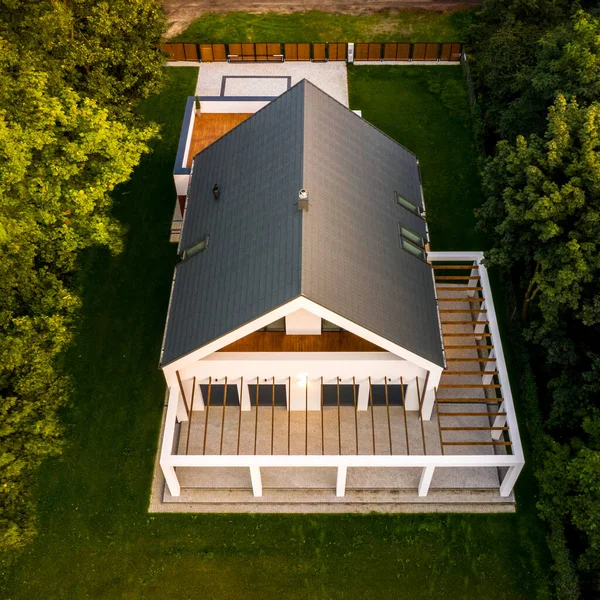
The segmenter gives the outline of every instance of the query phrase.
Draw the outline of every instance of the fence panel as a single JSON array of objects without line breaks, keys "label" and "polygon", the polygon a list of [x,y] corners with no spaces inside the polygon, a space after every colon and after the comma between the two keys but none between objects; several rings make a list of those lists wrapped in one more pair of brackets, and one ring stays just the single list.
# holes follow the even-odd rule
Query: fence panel
[{"label": "fence panel", "polygon": [[412,43],[398,43],[397,55],[396,60],[402,61],[406,61],[410,60],[411,56],[411,51]]},{"label": "fence panel", "polygon": [[242,62],[242,43],[230,43],[228,46],[228,52],[227,57],[230,62]]},{"label": "fence panel", "polygon": [[285,43],[285,60],[292,61],[310,61],[310,43]]},{"label": "fence panel", "polygon": [[227,62],[227,53],[225,44],[218,43],[220,44],[212,44],[212,49],[215,62]]},{"label": "fence panel", "polygon": [[169,55],[169,60],[174,61],[185,61],[185,51],[183,43],[169,43],[160,45],[161,50]]},{"label": "fence panel", "polygon": [[396,60],[398,43],[384,43],[384,50],[383,57],[384,61]]},{"label": "fence panel", "polygon": [[214,62],[213,46],[212,44],[200,44],[200,57],[202,62]]},{"label": "fence panel", "polygon": [[461,57],[462,53],[462,44],[460,43],[452,43],[451,46],[450,60],[453,61],[459,61]]},{"label": "fence panel", "polygon": [[285,43],[284,46],[285,61],[294,61],[298,60],[298,51],[297,44]]},{"label": "fence panel", "polygon": [[369,43],[368,56],[368,60],[381,60],[382,52],[382,43]]},{"label": "fence panel", "polygon": [[356,61],[368,60],[368,43],[355,43],[355,49],[354,56]]},{"label": "fence panel", "polygon": [[412,50],[412,61],[419,60],[425,60],[425,56],[427,44],[425,43],[414,43]]},{"label": "fence panel", "polygon": [[311,49],[309,43],[298,43],[298,61],[310,61],[311,57]]},{"label": "fence panel", "polygon": [[225,44],[200,44],[200,58],[202,62],[225,62],[227,59]]},{"label": "fence panel", "polygon": [[326,52],[326,43],[313,43],[313,61],[327,61]]},{"label": "fence panel", "polygon": [[451,52],[452,48],[452,44],[450,43],[443,43],[441,49],[440,56],[440,60],[443,61],[449,61],[450,59]]},{"label": "fence panel", "polygon": [[382,54],[382,49],[383,45],[380,43],[356,43],[355,46],[355,60],[360,61],[376,61],[381,60]]},{"label": "fence panel", "polygon": [[433,61],[437,61],[438,57],[440,44],[438,43],[427,43],[426,47],[425,58],[424,60]]},{"label": "fence panel", "polygon": [[283,61],[283,56],[282,51],[280,43],[268,43],[267,45],[268,61]]},{"label": "fence panel", "polygon": [[242,60],[245,62],[255,62],[256,58],[255,43],[242,43]]},{"label": "fence panel", "polygon": [[410,55],[411,43],[385,43],[383,51],[383,61],[407,61],[410,59]]},{"label": "fence panel", "polygon": [[342,61],[346,60],[347,50],[347,43],[328,43],[328,59],[331,61]]},{"label": "fence panel", "polygon": [[197,44],[193,43],[184,43],[185,60],[190,61],[198,61],[199,59]]}]

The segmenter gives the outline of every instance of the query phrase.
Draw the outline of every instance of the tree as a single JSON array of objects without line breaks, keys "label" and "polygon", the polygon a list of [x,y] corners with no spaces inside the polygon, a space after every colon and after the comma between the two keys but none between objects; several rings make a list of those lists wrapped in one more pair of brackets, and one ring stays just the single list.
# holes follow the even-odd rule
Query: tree
[{"label": "tree", "polygon": [[521,275],[523,319],[527,321],[533,305],[536,310],[529,327],[530,333],[539,340],[558,330],[566,317],[579,321],[587,327],[600,323],[600,305],[598,301],[600,266],[600,137],[600,105],[596,103],[584,108],[560,95],[549,111],[547,131],[543,139],[533,134],[528,140],[520,135],[514,145],[504,141],[498,144],[496,154],[488,160],[483,172],[483,184],[487,199],[478,213],[481,226],[493,235],[495,245],[486,255],[486,262]]},{"label": "tree", "polygon": [[108,110],[89,98],[83,98],[70,88],[51,85],[49,75],[30,67],[26,55],[5,44],[0,49],[0,192],[0,367],[0,549],[22,545],[35,531],[29,491],[31,477],[43,458],[61,451],[61,428],[57,412],[68,400],[69,382],[55,366],[56,357],[70,343],[72,319],[79,302],[70,280],[81,250],[92,245],[104,245],[117,252],[121,246],[121,227],[111,214],[112,204],[110,193],[116,185],[127,180],[158,129],[154,126],[135,127],[111,119]]},{"label": "tree", "polygon": [[571,20],[556,27],[544,34],[536,45],[534,61],[523,66],[514,79],[515,85],[516,99],[507,106],[500,120],[503,133],[542,133],[548,107],[552,104],[557,94],[563,94],[568,99],[576,97],[580,104],[587,104],[600,100],[600,21],[583,11],[578,11]]},{"label": "tree", "polygon": [[[476,89],[479,95],[480,107],[486,131],[487,147],[491,149],[499,138],[514,141],[519,134],[526,135],[543,132],[545,114],[557,91],[552,96],[539,115],[537,98],[532,106],[520,102],[522,95],[531,85],[529,72],[535,68],[538,61],[539,41],[546,33],[567,22],[579,7],[579,1],[573,0],[486,0],[477,15],[475,23],[468,34],[471,68]],[[519,104],[520,110],[518,120],[510,109],[514,103]]]},{"label": "tree", "polygon": [[4,4],[5,16],[0,26],[0,35],[12,41],[13,45],[29,52],[29,59],[41,70],[49,74],[52,86],[66,84],[82,96],[92,98],[101,106],[106,108],[121,119],[132,117],[132,112],[139,101],[157,92],[161,83],[164,57],[158,49],[158,44],[166,26],[162,5],[155,0],[0,0]]}]

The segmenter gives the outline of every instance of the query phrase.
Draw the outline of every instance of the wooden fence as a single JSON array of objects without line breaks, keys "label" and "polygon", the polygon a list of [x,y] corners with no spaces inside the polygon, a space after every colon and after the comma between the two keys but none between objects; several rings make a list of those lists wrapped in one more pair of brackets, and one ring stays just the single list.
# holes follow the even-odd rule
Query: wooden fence
[{"label": "wooden fence", "polygon": [[[165,43],[159,47],[168,57],[168,61],[219,62],[262,62],[307,61],[319,62],[334,61],[346,61],[348,54],[348,43],[339,43],[320,42],[316,43],[235,43],[227,44]],[[463,43],[436,43],[355,43],[354,48],[354,61],[459,61],[463,50]]]}]

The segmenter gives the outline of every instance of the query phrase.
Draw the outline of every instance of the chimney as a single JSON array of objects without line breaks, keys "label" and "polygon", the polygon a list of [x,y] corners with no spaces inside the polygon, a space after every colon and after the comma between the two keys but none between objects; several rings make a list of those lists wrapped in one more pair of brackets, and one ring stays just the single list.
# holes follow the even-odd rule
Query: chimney
[{"label": "chimney", "polygon": [[213,189],[212,187],[212,192],[215,199],[216,200],[218,200],[220,196],[220,188],[218,184],[214,184]]},{"label": "chimney", "polygon": [[309,208],[309,195],[307,189],[300,189],[298,197],[298,210],[304,211],[308,212]]}]

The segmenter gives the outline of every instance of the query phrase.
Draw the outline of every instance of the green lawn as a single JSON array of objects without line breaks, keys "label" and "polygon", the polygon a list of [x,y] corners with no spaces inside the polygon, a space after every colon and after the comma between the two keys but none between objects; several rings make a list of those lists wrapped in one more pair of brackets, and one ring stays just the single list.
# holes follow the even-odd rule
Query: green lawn
[{"label": "green lawn", "polygon": [[462,41],[464,26],[472,19],[473,10],[467,10],[445,13],[422,10],[402,10],[395,12],[384,12],[360,16],[312,11],[303,13],[281,14],[272,13],[254,14],[239,12],[223,14],[206,14],[194,22],[182,33],[174,37],[171,41],[212,43],[253,42],[314,42],[318,41],[341,42],[411,41],[420,42]]},{"label": "green lawn", "polygon": [[[527,481],[521,482],[522,500],[517,515],[425,515],[301,516],[149,515],[147,511],[150,483],[164,398],[164,382],[157,365],[176,249],[167,242],[174,197],[171,173],[186,96],[194,92],[195,68],[169,68],[167,89],[144,106],[145,114],[163,124],[163,136],[136,172],[132,182],[120,189],[118,216],[129,226],[124,253],[115,258],[102,251],[86,253],[79,275],[84,302],[77,341],[64,362],[77,387],[72,406],[63,416],[68,426],[68,446],[62,458],[46,462],[39,477],[40,534],[12,571],[3,597],[14,599],[92,598],[311,599],[518,599],[547,598],[548,567],[542,551],[543,534],[535,517]],[[444,106],[443,84],[455,77],[446,69],[399,69],[388,72],[390,83],[377,82],[380,95],[371,97],[367,82],[381,76],[369,69],[351,72],[352,101],[370,118],[422,155],[425,180],[436,175],[438,183],[428,183],[433,227],[445,247],[455,242],[438,232],[455,227],[471,246],[476,240],[463,220],[462,204],[473,201],[466,192],[456,195],[458,206],[444,213],[442,205],[446,186],[462,187],[463,167],[446,159],[439,145],[468,144],[467,126]],[[404,86],[416,95],[420,85],[423,91],[421,106],[403,111]],[[427,137],[419,143],[415,130],[417,119],[428,120]],[[429,91],[428,78],[439,79],[442,91]],[[370,107],[375,98],[389,109]]]},{"label": "green lawn", "polygon": [[354,109],[361,109],[363,117],[411,150],[419,157],[432,246],[436,250],[480,250],[485,248],[485,237],[475,231],[474,209],[483,202],[477,168],[478,155],[474,145],[468,99],[460,68],[453,66],[418,66],[404,67],[382,66],[355,66],[349,68],[350,106]]}]

